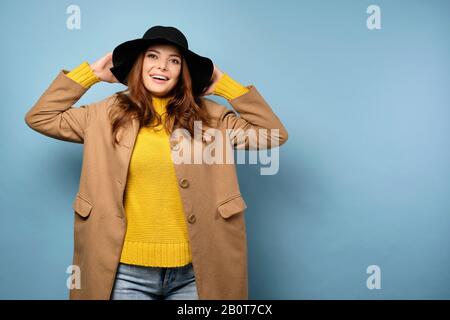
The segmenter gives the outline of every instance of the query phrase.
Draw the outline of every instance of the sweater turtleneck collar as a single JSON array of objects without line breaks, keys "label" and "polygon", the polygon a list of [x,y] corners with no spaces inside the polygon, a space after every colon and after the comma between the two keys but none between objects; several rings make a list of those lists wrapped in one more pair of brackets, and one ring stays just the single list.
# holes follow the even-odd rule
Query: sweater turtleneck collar
[{"label": "sweater turtleneck collar", "polygon": [[171,99],[173,97],[162,97],[152,96],[152,99],[153,105],[157,112],[161,114],[162,113],[166,111],[166,107],[168,103]]}]

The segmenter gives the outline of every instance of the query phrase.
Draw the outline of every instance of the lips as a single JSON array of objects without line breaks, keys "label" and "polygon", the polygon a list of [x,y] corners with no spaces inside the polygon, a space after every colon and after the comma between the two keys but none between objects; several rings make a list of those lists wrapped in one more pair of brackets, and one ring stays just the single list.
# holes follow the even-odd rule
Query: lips
[{"label": "lips", "polygon": [[154,78],[152,77],[165,78],[167,81],[169,78],[169,77],[162,74],[150,74],[150,77]]},{"label": "lips", "polygon": [[163,84],[169,80],[164,80],[158,79],[151,77],[151,79],[155,82],[159,84]]}]

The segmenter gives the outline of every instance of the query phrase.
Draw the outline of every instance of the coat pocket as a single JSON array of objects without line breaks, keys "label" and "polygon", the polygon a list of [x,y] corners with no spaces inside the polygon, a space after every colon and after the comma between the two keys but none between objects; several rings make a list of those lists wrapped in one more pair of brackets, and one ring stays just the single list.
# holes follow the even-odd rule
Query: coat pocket
[{"label": "coat pocket", "polygon": [[217,207],[220,214],[223,218],[228,218],[234,215],[244,211],[247,207],[245,202],[241,195],[237,195],[219,203],[218,207]]},{"label": "coat pocket", "polygon": [[85,218],[87,218],[90,214],[93,207],[93,205],[89,201],[84,198],[78,193],[77,194],[72,206],[75,212],[81,216]]}]

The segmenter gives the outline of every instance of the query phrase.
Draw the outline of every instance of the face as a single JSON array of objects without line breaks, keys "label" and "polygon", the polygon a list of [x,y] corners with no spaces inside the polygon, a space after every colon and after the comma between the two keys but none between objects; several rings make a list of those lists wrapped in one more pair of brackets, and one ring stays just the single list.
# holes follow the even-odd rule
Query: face
[{"label": "face", "polygon": [[[176,85],[180,76],[182,59],[181,53],[176,46],[168,44],[155,44],[148,47],[146,50],[143,63],[142,74],[144,86],[155,96],[162,97],[166,96]],[[165,77],[165,80],[160,80],[161,77],[154,77],[157,75]]]}]

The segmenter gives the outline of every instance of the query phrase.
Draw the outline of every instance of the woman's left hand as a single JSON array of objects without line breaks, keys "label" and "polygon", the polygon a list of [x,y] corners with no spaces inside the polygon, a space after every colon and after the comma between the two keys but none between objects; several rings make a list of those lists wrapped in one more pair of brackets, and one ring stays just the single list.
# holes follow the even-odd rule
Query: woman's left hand
[{"label": "woman's left hand", "polygon": [[210,82],[210,84],[206,91],[205,91],[200,95],[202,96],[209,95],[213,93],[214,92],[214,88],[216,84],[220,79],[223,74],[223,72],[219,69],[217,65],[213,63],[214,67],[213,73]]}]

